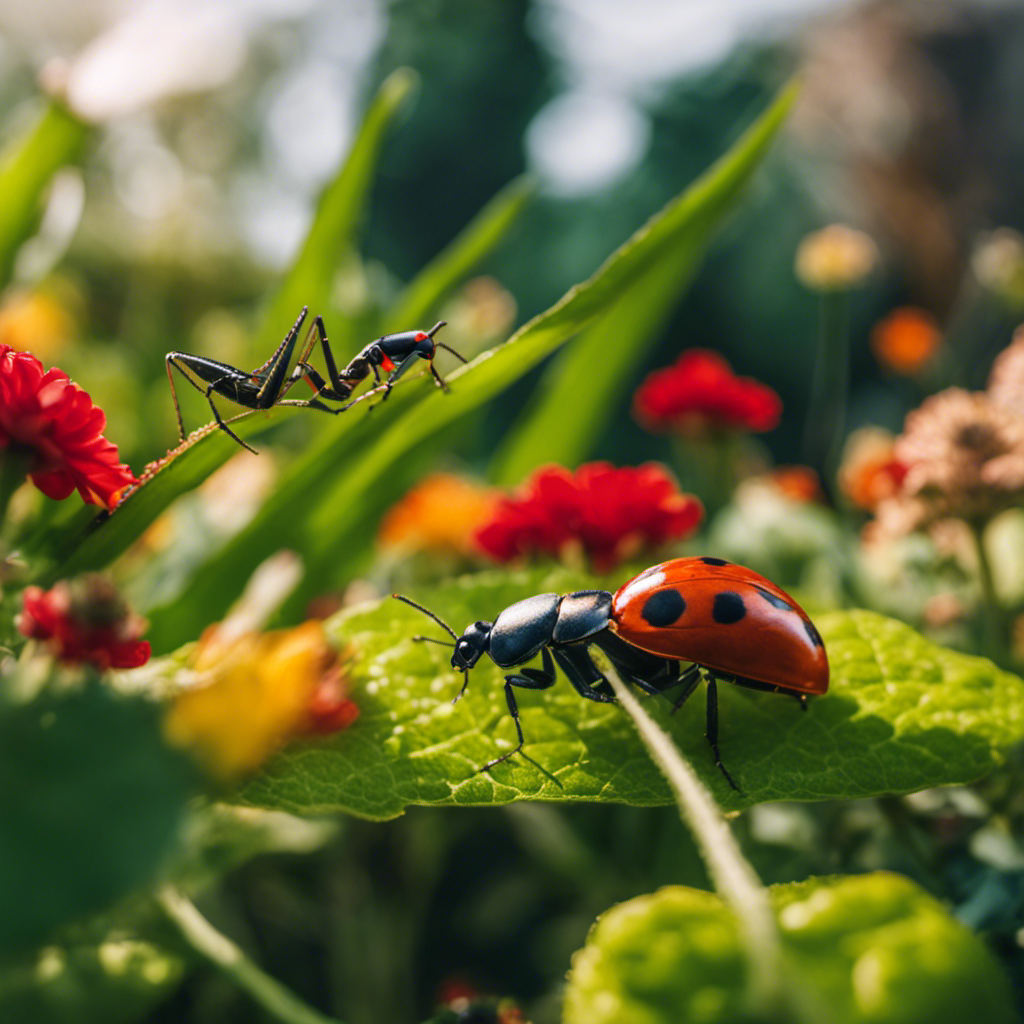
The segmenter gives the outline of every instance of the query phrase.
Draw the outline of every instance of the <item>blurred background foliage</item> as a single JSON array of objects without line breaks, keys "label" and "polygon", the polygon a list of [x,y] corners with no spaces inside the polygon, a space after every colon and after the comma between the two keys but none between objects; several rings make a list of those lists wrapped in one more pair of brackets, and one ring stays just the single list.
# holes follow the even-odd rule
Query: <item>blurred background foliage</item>
[{"label": "blurred background foliage", "polygon": [[[482,349],[548,308],[726,150],[796,72],[802,87],[785,134],[699,267],[685,296],[644,343],[650,349],[603,392],[604,416],[590,419],[578,456],[629,464],[673,456],[672,441],[645,433],[627,412],[642,375],[692,346],[710,347],[781,394],[786,415],[763,442],[776,464],[807,461],[801,437],[812,385],[819,301],[793,275],[793,256],[803,235],[837,219],[864,227],[881,248],[882,266],[852,298],[848,428],[874,423],[896,430],[927,393],[954,383],[979,388],[1024,311],[1021,291],[994,291],[971,262],[984,231],[1024,225],[1023,11],[1014,3],[765,3],[710,12],[704,4],[570,0],[280,0],[210,8],[184,65],[168,72],[143,13],[119,41],[133,87],[107,94],[95,84],[118,8],[114,3],[8,3],[0,14],[0,121],[5,141],[48,130],[37,78],[77,96],[94,127],[60,132],[61,145],[39,144],[61,170],[45,195],[39,225],[18,219],[29,206],[14,167],[0,202],[0,239],[27,237],[5,272],[0,342],[27,349],[83,384],[108,416],[107,434],[136,471],[177,443],[162,356],[171,349],[197,352],[243,367],[260,366],[305,301],[324,314],[332,339],[346,356],[381,331],[430,325],[386,322],[410,295],[402,290],[513,181],[514,222],[445,306],[416,314],[448,318],[454,347],[474,337]],[[353,1023],[421,1020],[453,986],[518,996],[539,1022],[558,1018],[553,992],[595,916],[613,903],[670,882],[707,887],[702,866],[675,813],[623,807],[516,807],[461,812],[415,809],[386,826],[346,819],[303,848],[293,821],[261,849],[286,850],[236,867],[203,907],[292,989]],[[767,882],[884,866],[905,871],[954,903],[964,921],[985,928],[1019,990],[1024,976],[1017,937],[1024,897],[1020,849],[1002,846],[977,795],[961,792],[913,807],[933,830],[941,868],[915,857],[903,803],[758,807],[739,823],[748,855]],[[248,468],[178,502],[174,516],[120,563],[119,573],[147,612],[181,595],[201,561],[235,535],[329,426],[313,413],[283,417]],[[505,484],[516,482],[509,448],[550,366],[538,366],[455,430],[446,427],[367,498],[366,533],[345,535],[369,560],[378,514],[426,469],[464,464]],[[315,263],[323,279],[294,301],[288,281],[321,196],[348,152],[371,98],[397,68],[413,68],[367,156],[366,204],[336,211],[338,228]],[[152,988],[124,1018],[195,1024],[252,1020],[252,1008],[218,973],[194,963],[182,985],[184,950],[132,950],[140,973],[160,959]],[[842,576],[849,554],[831,522],[812,512],[798,522],[795,555],[776,537],[768,544],[735,509],[715,521],[710,541],[797,579],[809,544]],[[94,935],[70,936],[66,991],[17,1003],[25,1017],[111,1020],[107,985],[128,993],[137,974],[99,970]],[[892,306],[913,304],[943,322],[949,354],[922,377],[892,375],[870,351],[871,326]],[[888,612],[916,616],[914,570],[935,574],[932,553],[912,554]],[[984,797],[1012,824],[1022,813],[1010,773],[989,783]],[[170,1],[155,7],[168,43],[197,12]],[[209,419],[201,397],[182,395],[189,429]],[[40,513],[60,525],[62,512],[36,497]],[[833,467],[816,464],[830,493]]]}]

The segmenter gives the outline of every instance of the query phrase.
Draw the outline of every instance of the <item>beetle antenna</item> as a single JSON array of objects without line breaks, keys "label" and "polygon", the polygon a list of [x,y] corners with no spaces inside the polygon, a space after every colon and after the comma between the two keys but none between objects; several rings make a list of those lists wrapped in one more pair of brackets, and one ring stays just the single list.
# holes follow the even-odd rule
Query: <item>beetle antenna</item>
[{"label": "beetle antenna", "polygon": [[446,622],[437,615],[425,607],[402,595],[395,593],[392,597],[417,609],[441,626],[455,641],[458,641],[459,637]]},{"label": "beetle antenna", "polygon": [[436,333],[443,327],[447,325],[447,321],[439,321],[430,331],[426,332],[428,337],[433,338]]},{"label": "beetle antenna", "polygon": [[444,349],[453,355],[465,364],[469,362],[465,357],[443,342],[435,342],[435,347]]},{"label": "beetle antenna", "polygon": [[453,648],[455,647],[455,643],[425,636],[414,636],[412,641],[425,642],[431,642],[440,645]]}]

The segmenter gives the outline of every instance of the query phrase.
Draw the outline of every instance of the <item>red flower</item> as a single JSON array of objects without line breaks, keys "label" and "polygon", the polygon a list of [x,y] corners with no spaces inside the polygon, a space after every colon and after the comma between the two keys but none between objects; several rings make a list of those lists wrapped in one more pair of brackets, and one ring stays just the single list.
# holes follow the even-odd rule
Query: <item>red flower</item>
[{"label": "red flower", "polygon": [[669,473],[658,464],[648,463],[638,467],[615,468],[604,461],[582,465],[575,474],[559,465],[539,468],[525,486],[521,496],[502,499],[489,523],[476,532],[477,545],[494,558],[503,563],[537,551],[558,557],[574,546],[582,547],[597,571],[606,571],[644,547],[692,535],[703,517],[703,506],[694,496],[682,493]]},{"label": "red flower", "polygon": [[307,707],[308,715],[306,731],[311,734],[327,735],[348,728],[359,717],[359,708],[348,696],[347,680],[341,667],[337,666],[322,678],[312,693]]},{"label": "red flower", "polygon": [[0,344],[0,452],[7,451],[28,458],[30,480],[47,496],[56,499],[67,498],[76,487],[85,502],[115,508],[123,489],[138,482],[127,465],[119,463],[116,446],[101,436],[107,422],[104,413],[92,403],[90,396],[57,368],[43,373],[42,364],[33,356]]},{"label": "red flower", "polygon": [[150,643],[136,639],[145,627],[145,621],[130,611],[107,580],[98,576],[89,576],[73,582],[62,581],[47,592],[36,586],[26,588],[23,595],[23,610],[16,620],[18,630],[29,638],[49,642],[55,657],[64,662],[92,664],[101,670],[135,668],[147,663],[150,656]]},{"label": "red flower", "polygon": [[676,431],[688,434],[700,434],[710,430],[746,430],[760,432],[771,430],[779,423],[783,405],[775,391],[753,379],[735,376],[726,360],[714,351],[691,349],[684,352],[672,366],[650,373],[634,394],[633,415],[646,428],[653,431]]}]

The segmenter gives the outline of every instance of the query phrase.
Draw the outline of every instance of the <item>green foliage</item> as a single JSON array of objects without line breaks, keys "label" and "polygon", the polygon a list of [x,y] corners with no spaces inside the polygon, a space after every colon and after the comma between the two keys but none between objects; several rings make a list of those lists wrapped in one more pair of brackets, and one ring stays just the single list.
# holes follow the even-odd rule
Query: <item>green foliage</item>
[{"label": "green foliage", "polygon": [[46,946],[31,958],[0,970],[0,1018],[7,1024],[39,1024],[44,1021],[65,1024],[128,1024],[139,1019],[178,985],[184,973],[184,962],[180,956],[148,941],[125,935],[112,935],[98,943],[71,943]]},{"label": "green foliage", "polygon": [[[330,626],[340,643],[351,649],[354,697],[362,712],[354,727],[332,740],[293,747],[272,762],[243,792],[246,802],[298,812],[341,810],[371,818],[392,818],[410,805],[498,805],[521,799],[610,802],[652,806],[671,802],[669,791],[619,707],[582,700],[563,679],[549,691],[517,693],[531,763],[520,756],[481,774],[476,767],[513,746],[516,731],[505,707],[500,670],[485,656],[472,671],[467,695],[453,707],[462,678],[449,667],[447,649],[411,640],[418,633],[443,638],[442,632],[417,611],[397,601],[387,600],[340,615]],[[719,686],[722,755],[744,792],[733,793],[716,768],[706,739],[703,701],[698,693],[673,717],[668,702],[648,700],[648,707],[669,730],[724,807],[737,808],[779,799],[824,800],[907,792],[979,779],[1001,763],[1005,750],[1024,736],[1024,681],[983,659],[940,648],[901,623],[868,611],[827,613],[816,620],[827,646],[833,674],[829,694],[812,700],[806,713],[784,696]],[[530,595],[600,586],[602,581],[557,570],[478,574],[414,596],[459,631],[477,619],[492,619],[503,607]]]},{"label": "green foliage", "polygon": [[[917,886],[896,875],[881,873],[857,877],[816,879],[771,889],[783,943],[787,987],[800,1011],[795,1019],[826,1024],[959,1024],[968,1019],[1000,1024],[1016,1021],[1008,985],[982,943]],[[672,886],[615,907],[602,916],[574,960],[565,999],[564,1022],[572,1024],[746,1024],[773,1019],[741,1004],[746,969],[734,917],[716,895],[696,890]]]},{"label": "green foliage", "polygon": [[664,246],[658,259],[621,292],[601,320],[586,330],[547,371],[536,403],[512,431],[495,457],[497,481],[509,485],[518,484],[532,469],[549,461],[572,467],[585,458],[624,390],[631,385],[634,368],[642,366],[664,323],[684,293],[722,219],[734,206],[780,129],[796,97],[795,85],[782,92],[769,109],[717,163],[659,215],[677,224],[670,244]]},{"label": "green foliage", "polygon": [[78,688],[56,693],[48,689],[26,703],[0,705],[0,906],[0,953],[31,948],[57,926],[85,914],[103,909],[130,891],[151,881],[174,840],[195,781],[193,769],[181,754],[168,748],[161,737],[161,708],[149,700],[119,695],[95,679]]},{"label": "green foliage", "polygon": [[0,157],[0,254],[0,289],[9,282],[18,249],[37,225],[45,191],[55,173],[62,167],[75,160],[81,151],[89,134],[89,127],[57,101],[49,103],[30,131]]}]

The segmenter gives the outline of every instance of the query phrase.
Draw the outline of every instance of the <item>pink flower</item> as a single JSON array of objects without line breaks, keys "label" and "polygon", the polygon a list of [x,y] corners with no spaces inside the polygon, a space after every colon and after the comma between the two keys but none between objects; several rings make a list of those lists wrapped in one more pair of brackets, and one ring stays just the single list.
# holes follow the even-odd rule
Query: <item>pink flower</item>
[{"label": "pink flower", "polygon": [[32,639],[48,642],[56,659],[70,663],[90,663],[100,670],[136,668],[146,663],[150,656],[150,643],[138,639],[146,624],[142,618],[130,611],[107,580],[99,576],[88,576],[72,582],[61,581],[48,592],[32,585],[23,592],[23,610],[16,620],[17,627],[22,634]]},{"label": "pink flower", "polygon": [[761,432],[773,429],[781,417],[782,403],[775,391],[754,379],[735,376],[728,362],[716,352],[700,349],[691,349],[684,352],[672,366],[655,371],[646,378],[634,394],[633,415],[643,426],[652,431],[702,434],[711,431],[739,430]]},{"label": "pink flower", "polygon": [[703,517],[703,507],[696,497],[682,492],[664,467],[652,462],[638,467],[616,468],[602,461],[582,465],[575,473],[556,465],[537,470],[518,496],[501,499],[490,521],[475,534],[478,546],[497,561],[505,562],[538,552],[558,557],[575,547],[582,548],[597,571],[606,571],[642,549],[692,535]]},{"label": "pink flower", "polygon": [[47,496],[54,499],[67,498],[76,487],[85,502],[112,509],[116,506],[124,489],[138,482],[128,466],[120,463],[116,446],[101,436],[107,422],[103,411],[94,405],[89,395],[57,368],[44,373],[42,364],[33,356],[0,344],[0,455],[28,457],[28,477]]}]

